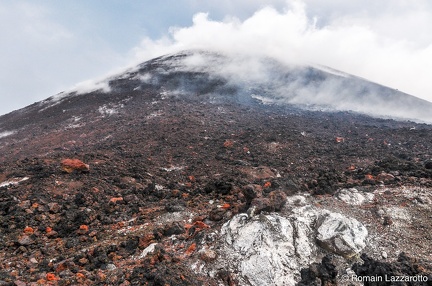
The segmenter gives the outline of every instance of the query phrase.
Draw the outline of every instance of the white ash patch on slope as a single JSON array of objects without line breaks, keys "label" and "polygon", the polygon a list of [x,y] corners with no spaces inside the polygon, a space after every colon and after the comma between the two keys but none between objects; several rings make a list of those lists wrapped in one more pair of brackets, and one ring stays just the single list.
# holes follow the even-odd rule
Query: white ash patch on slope
[{"label": "white ash patch on slope", "polygon": [[0,139],[14,134],[17,132],[15,131],[2,131],[4,132],[0,132]]},{"label": "white ash patch on slope", "polygon": [[123,108],[125,106],[122,104],[106,104],[102,106],[101,105],[98,109],[98,112],[104,117],[108,117],[119,113],[119,109]]},{"label": "white ash patch on slope", "polygon": [[82,117],[78,116],[72,116],[71,118],[66,121],[66,125],[67,124],[65,128],[66,130],[69,129],[73,129],[82,127],[86,125],[86,123],[82,121]]},{"label": "white ash patch on slope", "polygon": [[18,185],[21,182],[25,181],[29,179],[29,177],[24,177],[22,178],[13,178],[9,180],[5,181],[1,183],[0,184],[0,188],[2,187],[6,187],[14,185]]}]

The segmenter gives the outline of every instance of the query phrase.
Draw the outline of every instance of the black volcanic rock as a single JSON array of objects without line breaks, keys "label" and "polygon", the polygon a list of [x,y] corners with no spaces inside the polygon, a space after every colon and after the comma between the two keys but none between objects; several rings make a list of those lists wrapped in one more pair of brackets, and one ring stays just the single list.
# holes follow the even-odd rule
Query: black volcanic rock
[{"label": "black volcanic rock", "polygon": [[[377,261],[364,254],[362,256],[363,264],[357,263],[353,265],[353,269],[358,276],[365,277],[367,276],[372,277],[379,277],[378,282],[365,282],[365,285],[403,285],[402,282],[406,285],[414,285],[418,286],[425,285],[429,285],[432,278],[431,273],[425,271],[426,269],[421,265],[425,262],[417,261],[416,259],[408,257],[404,252],[400,253],[396,262],[392,263],[388,263]],[[410,281],[397,281],[398,277],[410,277],[417,279]]]},{"label": "black volcanic rock", "polygon": [[309,268],[301,270],[301,276],[302,280],[296,286],[306,286],[329,285],[337,285],[336,281],[336,277],[338,272],[334,263],[332,263],[332,256],[328,255],[322,258],[321,263],[313,263]]}]

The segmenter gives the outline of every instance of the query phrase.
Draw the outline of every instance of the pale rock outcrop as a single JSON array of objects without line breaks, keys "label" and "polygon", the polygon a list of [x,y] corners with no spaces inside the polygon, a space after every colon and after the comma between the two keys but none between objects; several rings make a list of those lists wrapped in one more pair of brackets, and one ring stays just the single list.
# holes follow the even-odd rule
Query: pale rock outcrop
[{"label": "pale rock outcrop", "polygon": [[234,217],[222,227],[222,234],[225,238],[224,260],[228,263],[228,267],[239,272],[239,280],[244,284],[250,283],[252,285],[292,285],[295,280],[296,270],[299,266],[296,255],[294,228],[289,220],[276,214],[265,215],[261,214],[249,220],[247,215],[241,214]]},{"label": "pale rock outcrop", "polygon": [[350,205],[362,205],[360,204],[371,202],[374,198],[374,194],[372,193],[362,193],[358,191],[358,190],[354,188],[349,188],[351,189],[342,189],[338,191],[335,195],[336,198]]},{"label": "pale rock outcrop", "polygon": [[300,269],[308,267],[311,263],[319,261],[327,251],[347,257],[360,252],[365,246],[365,240],[367,236],[367,230],[361,223],[354,219],[306,204],[307,198],[296,197],[291,200],[289,196],[287,203],[289,211],[285,213],[264,213],[251,217],[246,214],[238,214],[222,226],[221,233],[221,244],[218,248],[219,258],[214,265],[220,269],[228,269],[233,273],[237,273],[236,278],[240,285],[295,285],[300,279]]},{"label": "pale rock outcrop", "polygon": [[367,229],[358,221],[352,218],[348,218],[338,213],[327,213],[320,217],[317,222],[317,240],[322,247],[334,253],[348,258],[357,254],[366,246],[365,242],[368,234]]}]

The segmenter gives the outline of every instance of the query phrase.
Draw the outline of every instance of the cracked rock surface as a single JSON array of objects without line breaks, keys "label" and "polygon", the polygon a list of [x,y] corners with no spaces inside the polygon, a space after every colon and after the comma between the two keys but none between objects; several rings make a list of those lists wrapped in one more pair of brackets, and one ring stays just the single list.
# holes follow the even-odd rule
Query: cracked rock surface
[{"label": "cracked rock surface", "polygon": [[299,270],[306,267],[312,262],[320,260],[324,251],[318,248],[317,244],[333,253],[345,256],[353,256],[361,252],[366,245],[367,230],[361,223],[354,219],[346,217],[340,214],[318,209],[310,205],[295,208],[288,212],[261,214],[250,218],[245,214],[238,214],[221,227],[221,236],[222,244],[219,251],[221,255],[220,264],[237,274],[237,278],[240,284],[249,285],[293,285],[299,280],[300,274]]}]

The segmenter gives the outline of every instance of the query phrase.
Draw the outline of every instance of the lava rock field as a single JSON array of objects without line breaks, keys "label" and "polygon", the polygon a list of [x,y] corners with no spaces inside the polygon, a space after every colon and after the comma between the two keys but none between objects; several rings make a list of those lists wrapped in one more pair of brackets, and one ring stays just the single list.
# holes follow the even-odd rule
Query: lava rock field
[{"label": "lava rock field", "polygon": [[[150,87],[134,90],[124,87],[110,93],[95,92],[68,97],[48,107],[39,103],[0,117],[1,130],[13,131],[0,139],[0,285],[242,285],[235,272],[229,269],[217,269],[216,262],[220,259],[217,246],[221,227],[236,214],[245,213],[257,215],[284,211],[287,196],[305,195],[315,207],[328,209],[353,216],[368,228],[371,241],[355,261],[347,261],[322,249],[322,261],[311,261],[310,266],[298,271],[298,285],[346,285],[338,278],[342,273],[342,266],[349,265],[359,275],[375,275],[384,268],[397,275],[426,275],[431,282],[432,264],[432,126],[413,122],[374,118],[350,112],[324,112],[299,109],[293,106],[268,105],[252,100],[245,103],[234,100],[212,101],[208,95],[194,94],[185,97]],[[360,194],[375,193],[375,200],[355,207],[337,199],[338,191],[355,187]],[[410,221],[403,224],[399,208],[410,214]],[[369,285],[431,285],[409,284],[364,284]],[[379,213],[382,207],[395,211]],[[217,81],[210,84],[213,88],[221,83]],[[194,265],[205,265],[198,271]]]}]

